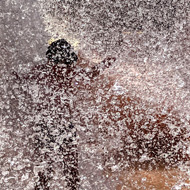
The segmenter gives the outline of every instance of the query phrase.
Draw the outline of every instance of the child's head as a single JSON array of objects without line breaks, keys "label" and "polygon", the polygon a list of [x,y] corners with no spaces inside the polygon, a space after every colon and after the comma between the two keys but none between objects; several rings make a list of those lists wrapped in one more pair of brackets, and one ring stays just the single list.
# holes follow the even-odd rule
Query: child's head
[{"label": "child's head", "polygon": [[46,51],[46,56],[48,59],[50,61],[56,64],[60,64],[60,63],[64,64],[69,65],[73,63],[78,60],[78,58],[76,54],[74,53],[73,49],[69,43],[65,40],[64,39],[60,39],[52,43],[51,44],[48,48],[47,53]]}]

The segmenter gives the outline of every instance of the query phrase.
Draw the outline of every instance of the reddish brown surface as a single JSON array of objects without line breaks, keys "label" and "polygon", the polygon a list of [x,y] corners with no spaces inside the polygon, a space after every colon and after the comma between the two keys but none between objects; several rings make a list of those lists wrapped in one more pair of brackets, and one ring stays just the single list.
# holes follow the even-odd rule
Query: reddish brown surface
[{"label": "reddish brown surface", "polygon": [[[187,175],[177,169],[163,170],[165,169],[158,169],[160,170],[146,171],[147,170],[137,171],[133,172],[125,171],[118,175],[122,183],[122,185],[118,185],[117,190],[129,190],[144,189],[149,190],[153,189],[160,190],[170,190],[177,184],[181,184],[179,183],[183,181],[185,183],[189,184],[190,182],[190,181]],[[185,186],[182,186],[181,190],[186,190],[190,189],[189,187],[184,185]]]}]

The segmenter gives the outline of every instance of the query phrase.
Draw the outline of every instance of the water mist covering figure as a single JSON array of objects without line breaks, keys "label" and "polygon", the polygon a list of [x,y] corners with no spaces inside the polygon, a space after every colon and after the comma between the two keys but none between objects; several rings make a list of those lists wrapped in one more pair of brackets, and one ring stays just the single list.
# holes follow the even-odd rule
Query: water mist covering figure
[{"label": "water mist covering figure", "polygon": [[72,115],[75,110],[75,104],[73,100],[77,95],[78,91],[80,91],[80,85],[82,85],[84,80],[93,81],[102,71],[110,66],[115,60],[115,58],[108,58],[90,69],[86,70],[77,65],[80,61],[69,43],[63,38],[52,43],[48,48],[46,55],[48,60],[47,64],[40,65],[33,67],[29,73],[20,75],[15,72],[14,73],[20,84],[28,84],[28,92],[32,98],[34,123],[32,127],[33,131],[34,157],[34,162],[38,164],[43,163],[43,169],[38,172],[38,178],[35,184],[35,190],[39,190],[41,189],[46,190],[51,189],[50,185],[55,173],[58,172],[60,178],[65,184],[64,186],[68,189],[73,190],[78,189],[79,185],[78,158],[77,147],[77,131],[75,126],[72,122],[73,117]]}]

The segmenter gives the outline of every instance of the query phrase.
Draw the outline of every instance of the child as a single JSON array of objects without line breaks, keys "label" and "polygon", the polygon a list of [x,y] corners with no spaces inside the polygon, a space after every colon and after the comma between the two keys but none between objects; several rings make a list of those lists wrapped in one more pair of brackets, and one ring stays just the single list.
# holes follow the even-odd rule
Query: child
[{"label": "child", "polygon": [[50,188],[48,183],[53,179],[53,174],[57,172],[53,168],[60,169],[61,177],[64,177],[67,189],[73,190],[78,189],[79,185],[78,158],[76,136],[77,136],[76,129],[72,122],[73,114],[75,107],[73,100],[84,83],[84,80],[92,81],[96,79],[101,72],[110,66],[115,60],[115,58],[108,58],[99,64],[86,70],[77,65],[83,60],[76,55],[71,46],[66,40],[61,39],[52,43],[48,48],[46,55],[48,60],[47,64],[35,66],[29,73],[22,75],[13,72],[20,84],[24,83],[28,85],[28,92],[31,96],[32,100],[33,112],[34,120],[33,129],[35,156],[35,162],[46,163],[42,171],[38,171],[38,179],[35,185],[35,189],[48,189]]}]

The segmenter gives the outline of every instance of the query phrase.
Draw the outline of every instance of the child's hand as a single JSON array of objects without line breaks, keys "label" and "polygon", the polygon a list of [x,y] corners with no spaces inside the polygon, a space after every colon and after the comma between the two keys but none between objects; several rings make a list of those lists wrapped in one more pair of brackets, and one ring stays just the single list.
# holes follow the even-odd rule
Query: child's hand
[{"label": "child's hand", "polygon": [[90,72],[89,73],[92,79],[93,78],[97,76],[107,68],[108,68],[115,62],[116,58],[114,57],[109,57],[105,59],[100,63],[98,64],[93,67],[92,68]]},{"label": "child's hand", "polygon": [[108,68],[112,65],[113,65],[113,64],[116,60],[116,58],[114,57],[109,57],[105,59],[98,65],[102,65],[101,66],[103,69]]}]

